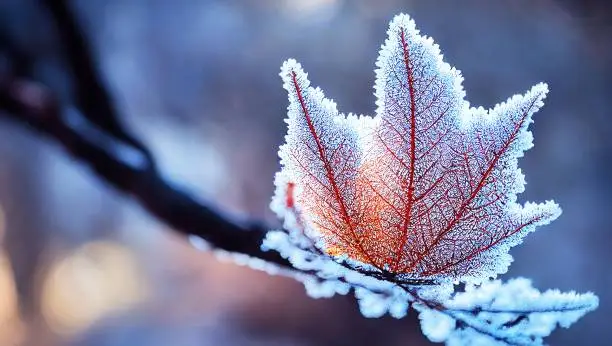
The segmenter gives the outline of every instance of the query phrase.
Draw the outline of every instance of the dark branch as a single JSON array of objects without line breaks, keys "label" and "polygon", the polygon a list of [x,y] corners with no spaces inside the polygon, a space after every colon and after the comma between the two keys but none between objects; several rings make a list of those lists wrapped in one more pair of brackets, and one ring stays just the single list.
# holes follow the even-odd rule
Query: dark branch
[{"label": "dark branch", "polygon": [[25,124],[59,143],[74,157],[90,167],[100,179],[120,191],[130,195],[146,210],[181,234],[198,236],[206,240],[214,247],[228,251],[245,254],[290,268],[289,263],[275,252],[263,252],[260,246],[267,229],[262,225],[254,224],[241,225],[224,218],[220,213],[201,203],[187,193],[172,185],[146,166],[142,168],[118,157],[114,149],[99,145],[101,130],[82,125],[86,120],[82,118],[79,126],[78,111],[68,108],[63,109],[55,103],[53,95],[43,86],[29,81],[10,78],[4,78],[0,90],[0,109],[4,110],[4,115],[21,124]]},{"label": "dark branch", "polygon": [[120,191],[131,196],[146,210],[180,234],[198,236],[209,242],[212,247],[254,257],[289,268],[291,264],[275,252],[263,252],[260,247],[266,232],[266,226],[254,223],[242,224],[235,222],[164,179],[158,173],[149,150],[123,128],[112,100],[107,91],[82,33],[64,0],[43,0],[59,33],[73,79],[74,105],[59,105],[57,95],[43,85],[29,78],[33,59],[17,49],[8,37],[0,37],[3,58],[11,60],[7,67],[0,69],[0,116],[4,116],[29,127],[56,141],[76,159],[90,167],[101,180]]},{"label": "dark branch", "polygon": [[149,166],[154,170],[155,162],[148,149],[122,126],[119,115],[99,73],[94,59],[83,33],[65,0],[42,0],[43,5],[49,10],[63,46],[64,55],[67,60],[74,81],[75,105],[81,109],[83,116],[109,134],[139,150],[145,157]]}]

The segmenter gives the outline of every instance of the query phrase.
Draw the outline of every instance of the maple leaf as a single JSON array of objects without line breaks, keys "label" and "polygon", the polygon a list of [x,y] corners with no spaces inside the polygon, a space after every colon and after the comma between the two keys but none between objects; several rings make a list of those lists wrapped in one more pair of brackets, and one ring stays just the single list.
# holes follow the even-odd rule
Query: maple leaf
[{"label": "maple leaf", "polygon": [[515,96],[487,111],[481,108],[470,108],[464,97],[461,73],[443,61],[438,47],[431,38],[421,35],[407,15],[398,15],[391,23],[377,62],[375,90],[377,109],[374,117],[340,114],[332,100],[326,98],[320,89],[311,87],[306,74],[295,60],[288,60],[282,67],[281,76],[289,96],[287,142],[279,150],[282,168],[278,178],[277,200],[286,201],[285,208],[276,208],[280,216],[287,217],[287,208],[293,213],[301,231],[313,240],[320,252],[338,259],[347,258],[353,267],[370,268],[386,277],[412,282],[420,280],[446,281],[450,280],[479,281],[506,271],[511,259],[508,251],[537,226],[548,223],[561,213],[555,202],[518,204],[515,196],[524,190],[524,179],[516,161],[532,144],[532,137],[528,129],[532,116],[542,105],[547,92],[546,84],[538,84],[522,96]]},{"label": "maple leaf", "polygon": [[[508,252],[511,247],[521,242],[526,234],[558,217],[561,211],[554,202],[517,204],[517,194],[523,191],[525,182],[517,160],[532,146],[532,136],[528,129],[532,116],[543,104],[548,87],[541,82],[524,94],[514,96],[490,110],[470,108],[461,85],[461,74],[442,60],[442,55],[432,39],[421,35],[407,15],[397,15],[392,22],[377,62],[375,90],[377,109],[374,117],[339,114],[334,102],[326,98],[320,89],[311,87],[306,74],[294,59],[283,64],[280,75],[289,94],[286,143],[279,150],[282,168],[275,178],[276,190],[270,207],[284,220],[284,230],[268,231],[262,245],[263,250],[275,250],[290,261],[294,270],[269,267],[250,260],[249,265],[272,273],[290,276],[304,283],[308,294],[316,298],[354,292],[364,317],[379,317],[386,313],[398,318],[405,316],[410,306],[419,313],[422,329],[430,340],[451,345],[495,344],[530,345],[543,343],[543,338],[558,326],[567,327],[599,305],[595,294],[562,293],[556,290],[540,292],[526,279],[518,278],[505,283],[488,279],[506,271],[512,259]],[[454,286],[459,281],[465,282],[462,292]]]}]

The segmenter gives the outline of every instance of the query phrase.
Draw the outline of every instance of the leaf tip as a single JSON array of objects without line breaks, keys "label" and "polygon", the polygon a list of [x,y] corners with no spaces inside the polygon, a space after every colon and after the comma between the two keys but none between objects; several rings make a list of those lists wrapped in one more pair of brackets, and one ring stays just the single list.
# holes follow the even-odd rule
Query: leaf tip
[{"label": "leaf tip", "polygon": [[288,58],[290,59],[285,60],[282,65],[281,67],[281,71],[280,75],[283,77],[288,74],[292,71],[298,70],[302,70],[301,64],[296,60],[292,58]]},{"label": "leaf tip", "polygon": [[401,13],[393,17],[390,23],[389,28],[391,32],[395,32],[399,29],[403,29],[409,31],[416,30],[416,25],[414,21],[409,15],[402,13]]},{"label": "leaf tip", "polygon": [[532,87],[532,91],[533,89],[534,91],[542,94],[546,94],[549,92],[549,88],[548,83],[544,82],[540,82],[538,83]]},{"label": "leaf tip", "polygon": [[283,81],[283,87],[291,93],[295,91],[296,85],[295,87],[296,82],[300,87],[305,89],[309,86],[309,82],[307,78],[307,73],[305,73],[303,69],[301,64],[291,57],[282,63],[280,75]]}]

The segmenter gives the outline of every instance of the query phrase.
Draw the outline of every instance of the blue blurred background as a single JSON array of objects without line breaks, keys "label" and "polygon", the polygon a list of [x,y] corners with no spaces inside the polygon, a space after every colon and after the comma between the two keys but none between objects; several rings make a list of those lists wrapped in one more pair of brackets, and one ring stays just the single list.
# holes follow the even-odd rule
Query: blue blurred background
[{"label": "blue blurred background", "polygon": [[[515,261],[506,277],[523,276],[532,278],[536,287],[597,292],[602,306],[569,329],[556,331],[547,341],[555,345],[608,345],[612,339],[611,318],[612,175],[610,171],[612,156],[612,15],[605,0],[470,1],[348,0],[166,0],[79,0],[72,3],[125,123],[151,148],[166,176],[227,211],[279,225],[268,209],[274,172],[279,168],[276,152],[285,132],[286,96],[278,76],[280,63],[291,56],[302,62],[314,85],[320,85],[342,110],[371,115],[374,108],[373,67],[389,21],[398,12],[410,13],[423,33],[432,36],[441,47],[447,61],[463,72],[469,102],[489,107],[544,80],[552,91],[532,125],[536,145],[520,162],[528,183],[522,201],[556,200],[565,211],[558,220],[529,236],[523,245],[512,250]],[[0,130],[0,345],[84,346],[173,345],[428,345],[420,331],[415,313],[400,321],[388,317],[372,320],[362,317],[352,296],[313,301],[299,283],[217,260],[213,255],[195,250],[128,199],[107,187],[53,143],[2,118]],[[36,57],[36,76],[69,99],[73,90],[49,15],[32,0],[1,0],[0,31],[15,37],[24,50]]]}]

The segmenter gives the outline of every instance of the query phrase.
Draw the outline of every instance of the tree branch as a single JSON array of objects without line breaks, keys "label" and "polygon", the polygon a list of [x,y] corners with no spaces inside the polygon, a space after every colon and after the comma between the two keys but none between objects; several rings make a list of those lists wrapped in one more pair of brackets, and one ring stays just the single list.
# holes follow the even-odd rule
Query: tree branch
[{"label": "tree branch", "polygon": [[131,145],[141,152],[150,166],[155,170],[155,162],[149,150],[123,126],[116,108],[100,74],[94,57],[91,52],[83,30],[79,28],[76,17],[69,8],[66,0],[41,0],[41,2],[51,15],[63,47],[64,56],[67,60],[70,72],[75,82],[74,95],[74,103],[83,111],[83,116],[109,134]]},{"label": "tree branch", "polygon": [[23,125],[27,125],[42,134],[55,140],[74,157],[91,168],[101,180],[122,192],[131,195],[143,208],[179,233],[186,235],[196,235],[206,240],[214,247],[231,252],[241,253],[290,268],[290,263],[275,252],[264,252],[259,248],[267,229],[262,225],[254,223],[241,225],[226,218],[212,208],[201,203],[187,193],[167,182],[154,171],[136,164],[117,155],[123,148],[115,148],[111,145],[99,145],[105,143],[104,132],[86,123],[86,119],[78,119],[79,115],[77,110],[66,108],[62,109],[55,101],[49,90],[37,83],[21,79],[5,78],[0,87],[0,109],[6,111],[1,114]]},{"label": "tree branch", "polygon": [[12,71],[6,69],[0,72],[0,116],[7,117],[20,124],[28,126],[43,135],[56,141],[76,159],[90,167],[101,180],[118,190],[133,197],[143,208],[180,234],[198,236],[209,242],[212,247],[261,259],[288,268],[292,268],[289,262],[277,253],[262,251],[260,247],[267,230],[265,226],[257,223],[241,224],[231,220],[212,207],[200,202],[188,193],[166,181],[157,171],[149,150],[122,127],[116,110],[99,74],[84,38],[65,1],[43,0],[44,4],[48,9],[64,43],[65,54],[73,77],[75,96],[74,105],[59,105],[57,96],[45,86],[26,77],[32,66],[23,69],[23,62],[30,66],[32,59],[16,49],[7,38],[2,37],[3,53],[14,62]]}]

